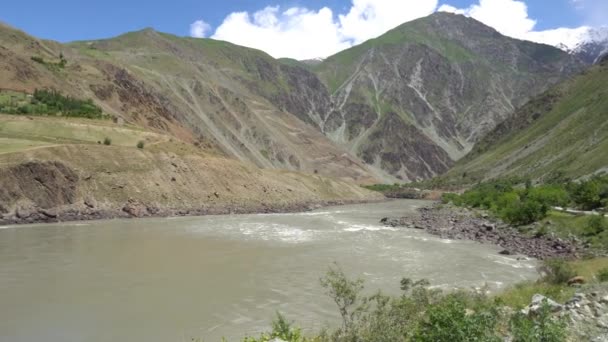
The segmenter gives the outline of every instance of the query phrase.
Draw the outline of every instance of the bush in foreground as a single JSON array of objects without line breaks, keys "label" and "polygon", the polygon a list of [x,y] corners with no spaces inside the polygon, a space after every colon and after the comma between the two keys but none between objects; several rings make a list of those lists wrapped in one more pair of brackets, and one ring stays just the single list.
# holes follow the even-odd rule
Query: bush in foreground
[{"label": "bush in foreground", "polygon": [[548,260],[544,262],[543,266],[541,266],[540,270],[544,275],[543,280],[550,284],[564,284],[577,275],[573,267],[565,261],[561,259],[555,259],[551,260]]},{"label": "bush in foreground", "polygon": [[567,335],[566,324],[564,320],[552,316],[550,307],[546,299],[538,312],[531,317],[525,315],[521,313],[517,313],[511,318],[510,327],[514,342],[559,342],[566,341]]},{"label": "bush in foreground", "polygon": [[567,333],[565,322],[554,317],[546,304],[533,318],[519,313],[511,314],[502,309],[502,301],[488,298],[482,292],[460,291],[445,294],[440,290],[428,289],[428,281],[415,281],[405,278],[401,281],[402,294],[398,296],[388,296],[379,292],[370,296],[363,295],[363,282],[359,279],[352,280],[347,278],[343,271],[337,266],[332,266],[320,282],[336,304],[342,320],[342,326],[334,330],[327,330],[312,338],[303,337],[301,330],[295,327],[279,313],[272,325],[272,331],[257,338],[247,338],[243,342],[267,342],[276,337],[289,342],[391,342],[408,341],[457,342],[474,341],[485,342],[502,341],[508,338],[517,342],[530,342],[534,341],[555,342],[565,340]]},{"label": "bush in foreground", "polygon": [[597,275],[598,281],[603,282],[608,282],[608,268],[604,268],[599,271]]}]

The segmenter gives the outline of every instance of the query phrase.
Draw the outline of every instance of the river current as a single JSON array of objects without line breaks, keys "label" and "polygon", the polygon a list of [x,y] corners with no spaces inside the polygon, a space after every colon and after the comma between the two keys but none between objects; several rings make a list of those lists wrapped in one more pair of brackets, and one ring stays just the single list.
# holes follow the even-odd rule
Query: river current
[{"label": "river current", "polygon": [[219,216],[118,220],[8,227],[0,228],[0,341],[78,342],[83,341],[190,341],[194,339],[218,342],[223,335],[230,341],[265,330],[277,310],[310,332],[338,322],[337,311],[320,286],[319,279],[331,264],[337,262],[351,277],[363,277],[368,291],[382,290],[387,293],[398,293],[400,278],[428,279],[432,285],[448,289],[486,286],[496,291],[519,281],[536,278],[535,261],[517,261],[515,257],[498,255],[498,247],[467,241],[444,240],[421,231],[381,226],[381,217],[407,215],[427,203],[413,200],[401,200],[382,203],[330,207],[304,213]]}]

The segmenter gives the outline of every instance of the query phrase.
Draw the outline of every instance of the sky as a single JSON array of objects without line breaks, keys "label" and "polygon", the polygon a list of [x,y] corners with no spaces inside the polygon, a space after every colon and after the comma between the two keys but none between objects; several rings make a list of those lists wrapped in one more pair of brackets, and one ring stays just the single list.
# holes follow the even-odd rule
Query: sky
[{"label": "sky", "polygon": [[263,50],[275,57],[289,57],[299,59],[325,57],[379,35],[405,22],[426,16],[436,11],[447,11],[472,17],[511,37],[556,45],[561,43],[573,48],[589,28],[608,25],[608,0],[306,0],[178,0],[166,1],[122,0],[89,1],[75,0],[31,0],[27,1],[7,1],[1,6],[0,20],[37,37],[64,42],[108,38],[130,31],[151,27],[159,31],[185,36],[219,39]]}]

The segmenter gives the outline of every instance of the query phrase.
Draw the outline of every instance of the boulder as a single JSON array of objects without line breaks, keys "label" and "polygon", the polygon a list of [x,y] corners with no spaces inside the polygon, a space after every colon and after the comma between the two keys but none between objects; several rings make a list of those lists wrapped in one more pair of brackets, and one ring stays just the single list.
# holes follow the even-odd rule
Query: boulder
[{"label": "boulder", "polygon": [[532,315],[537,313],[546,303],[549,307],[552,312],[558,312],[563,310],[563,305],[556,302],[551,299],[539,294],[535,294],[532,298],[532,303],[522,310],[521,312],[526,315]]},{"label": "boulder", "polygon": [[483,222],[482,227],[486,229],[486,231],[492,231],[496,229],[496,226],[493,224],[488,223],[484,223]]},{"label": "boulder", "polygon": [[577,285],[581,285],[586,283],[585,277],[577,276],[572,278],[566,283],[570,286]]},{"label": "boulder", "polygon": [[147,215],[148,214],[148,210],[147,206],[135,200],[131,199],[129,199],[127,203],[123,206],[122,210],[126,213],[133,217],[143,217]]}]

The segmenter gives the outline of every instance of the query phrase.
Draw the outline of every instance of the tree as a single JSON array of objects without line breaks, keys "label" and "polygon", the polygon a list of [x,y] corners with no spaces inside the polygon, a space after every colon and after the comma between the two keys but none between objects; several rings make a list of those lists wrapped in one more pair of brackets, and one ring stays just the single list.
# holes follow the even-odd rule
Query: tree
[{"label": "tree", "polygon": [[328,295],[336,304],[342,319],[342,333],[347,334],[351,332],[358,314],[361,312],[361,308],[356,306],[361,296],[361,292],[363,289],[363,279],[349,280],[340,267],[336,264],[332,267],[330,267],[325,276],[320,279],[321,284],[326,290]]}]

